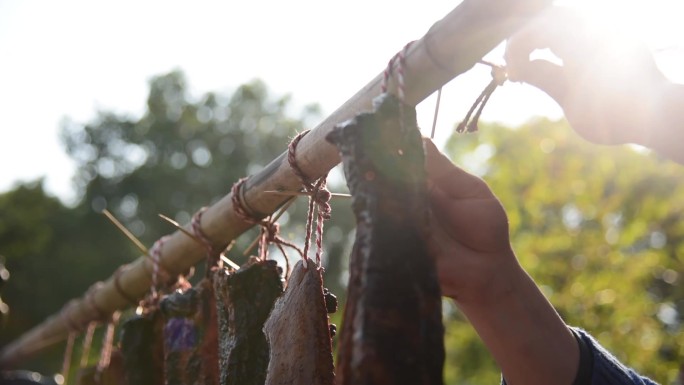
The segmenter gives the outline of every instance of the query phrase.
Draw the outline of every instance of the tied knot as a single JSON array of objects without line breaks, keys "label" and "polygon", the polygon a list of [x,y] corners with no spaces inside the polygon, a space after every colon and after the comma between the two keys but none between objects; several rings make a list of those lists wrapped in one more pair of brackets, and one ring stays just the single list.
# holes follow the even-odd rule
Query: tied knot
[{"label": "tied knot", "polygon": [[330,191],[323,187],[323,188],[315,190],[312,195],[312,200],[316,203],[319,214],[323,219],[327,220],[331,218],[331,211],[330,201],[332,196]]},{"label": "tied knot", "polygon": [[276,222],[272,222],[268,221],[263,223],[262,226],[263,231],[266,242],[271,243],[275,243],[280,241],[279,234],[280,229],[280,225]]},{"label": "tied knot", "polygon": [[318,190],[313,194],[313,198],[317,204],[328,204],[331,198],[331,194],[329,190],[325,189],[320,189],[322,190]]}]

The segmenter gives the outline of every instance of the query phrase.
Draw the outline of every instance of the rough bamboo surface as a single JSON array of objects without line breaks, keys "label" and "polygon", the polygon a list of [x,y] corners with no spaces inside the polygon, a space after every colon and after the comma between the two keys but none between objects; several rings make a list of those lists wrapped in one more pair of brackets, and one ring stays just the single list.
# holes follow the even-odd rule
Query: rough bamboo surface
[{"label": "rough bamboo surface", "polygon": [[264,327],[270,348],[270,357],[265,385],[296,385],[300,384],[319,385],[334,385],[334,372],[332,348],[327,307],[324,292],[321,271],[312,260],[308,258],[307,269],[302,261],[297,262],[288,281],[286,291],[277,301]]},{"label": "rough bamboo surface", "polygon": [[[411,45],[407,52],[404,66],[405,88],[405,102],[414,106],[452,79],[470,69],[477,61],[545,7],[551,4],[553,0],[464,0],[454,10],[432,26],[425,36]],[[130,307],[131,303],[118,292],[114,276],[93,290],[92,298],[97,308],[84,298],[78,299],[4,348],[0,352],[0,368],[12,367],[48,346],[64,339],[70,331],[69,325],[84,325],[101,317],[97,309],[110,313]],[[336,149],[324,140],[335,125],[352,118],[361,112],[371,110],[373,98],[379,95],[383,75],[376,77],[302,139],[298,146],[297,162],[303,172],[313,179],[326,173],[340,161]],[[243,191],[243,203],[256,216],[271,214],[283,201],[283,197],[263,192],[271,190],[296,190],[301,187],[299,180],[289,168],[285,152],[257,174],[250,177]],[[217,245],[227,244],[252,226],[235,215],[231,202],[231,196],[227,195],[204,213],[201,225],[203,232]],[[168,271],[179,274],[205,258],[205,248],[178,230],[164,244],[161,251],[161,264]],[[150,290],[152,265],[148,258],[141,257],[127,267],[119,277],[119,283],[129,297],[141,298]],[[396,85],[392,79],[388,89],[394,92]],[[227,188],[233,181],[226,181]]]}]

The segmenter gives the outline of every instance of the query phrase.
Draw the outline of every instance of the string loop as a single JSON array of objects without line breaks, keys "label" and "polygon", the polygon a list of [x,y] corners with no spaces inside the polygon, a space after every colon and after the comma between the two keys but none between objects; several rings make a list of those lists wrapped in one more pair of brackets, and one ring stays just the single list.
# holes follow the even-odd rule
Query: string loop
[{"label": "string loop", "polygon": [[262,220],[255,219],[248,214],[240,198],[240,192],[247,178],[241,178],[231,187],[231,198],[234,211],[239,218],[248,223],[260,226],[259,245],[259,249],[258,258],[265,261],[268,257],[268,247],[270,243],[276,245],[283,255],[286,265],[285,278],[287,279],[290,270],[289,259],[284,247],[285,246],[295,250],[298,254],[303,255],[302,250],[294,244],[282,238],[279,234],[280,229],[279,224],[269,218]]},{"label": "string loop", "polygon": [[[483,60],[478,63],[487,65],[492,68],[491,73],[492,79],[489,83],[477,98],[467,113],[465,119],[457,126],[456,131],[460,133],[466,131],[470,133],[478,130],[478,122],[485,106],[496,88],[503,85],[507,79],[506,68]],[[471,116],[477,107],[477,111],[472,118]]]}]

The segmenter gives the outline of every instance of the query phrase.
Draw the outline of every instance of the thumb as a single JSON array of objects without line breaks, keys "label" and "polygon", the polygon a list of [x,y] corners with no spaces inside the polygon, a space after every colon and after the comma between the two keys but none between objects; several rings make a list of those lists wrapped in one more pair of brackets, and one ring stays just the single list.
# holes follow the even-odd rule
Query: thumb
[{"label": "thumb", "polygon": [[508,77],[512,81],[524,82],[536,87],[545,92],[562,106],[566,96],[567,90],[567,75],[563,67],[545,60],[533,60],[531,61],[512,61],[507,64]]}]

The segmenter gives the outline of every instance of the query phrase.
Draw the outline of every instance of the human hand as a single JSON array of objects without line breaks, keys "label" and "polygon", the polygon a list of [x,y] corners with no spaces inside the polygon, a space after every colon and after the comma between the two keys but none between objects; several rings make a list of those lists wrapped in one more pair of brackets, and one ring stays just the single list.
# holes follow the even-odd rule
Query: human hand
[{"label": "human hand", "polygon": [[[634,143],[657,148],[658,144],[652,143],[650,130],[659,129],[659,110],[664,90],[669,83],[657,68],[652,55],[644,45],[617,31],[610,31],[606,26],[607,20],[602,20],[600,26],[591,24],[587,18],[572,10],[560,7],[551,7],[507,41],[506,60],[509,79],[528,83],[544,91],[559,103],[573,129],[590,141],[602,144]],[[564,64],[558,65],[545,60],[530,60],[529,56],[534,50],[549,48]]]},{"label": "human hand", "polygon": [[437,264],[438,276],[443,294],[454,299],[473,326],[501,368],[508,384],[569,384],[573,382],[579,363],[579,350],[575,338],[535,284],[519,265],[510,245],[507,216],[501,204],[483,180],[454,166],[446,156],[442,155],[432,142],[426,139],[426,168],[428,176],[432,214],[430,247]]},{"label": "human hand", "polygon": [[454,298],[458,302],[486,302],[488,296],[496,296],[498,289],[497,282],[504,282],[494,278],[521,271],[510,246],[507,216],[501,204],[483,180],[460,169],[438,150],[432,142],[425,139],[426,167],[430,188],[430,199],[433,219],[431,223],[431,247],[436,259],[440,283],[444,295]]}]

